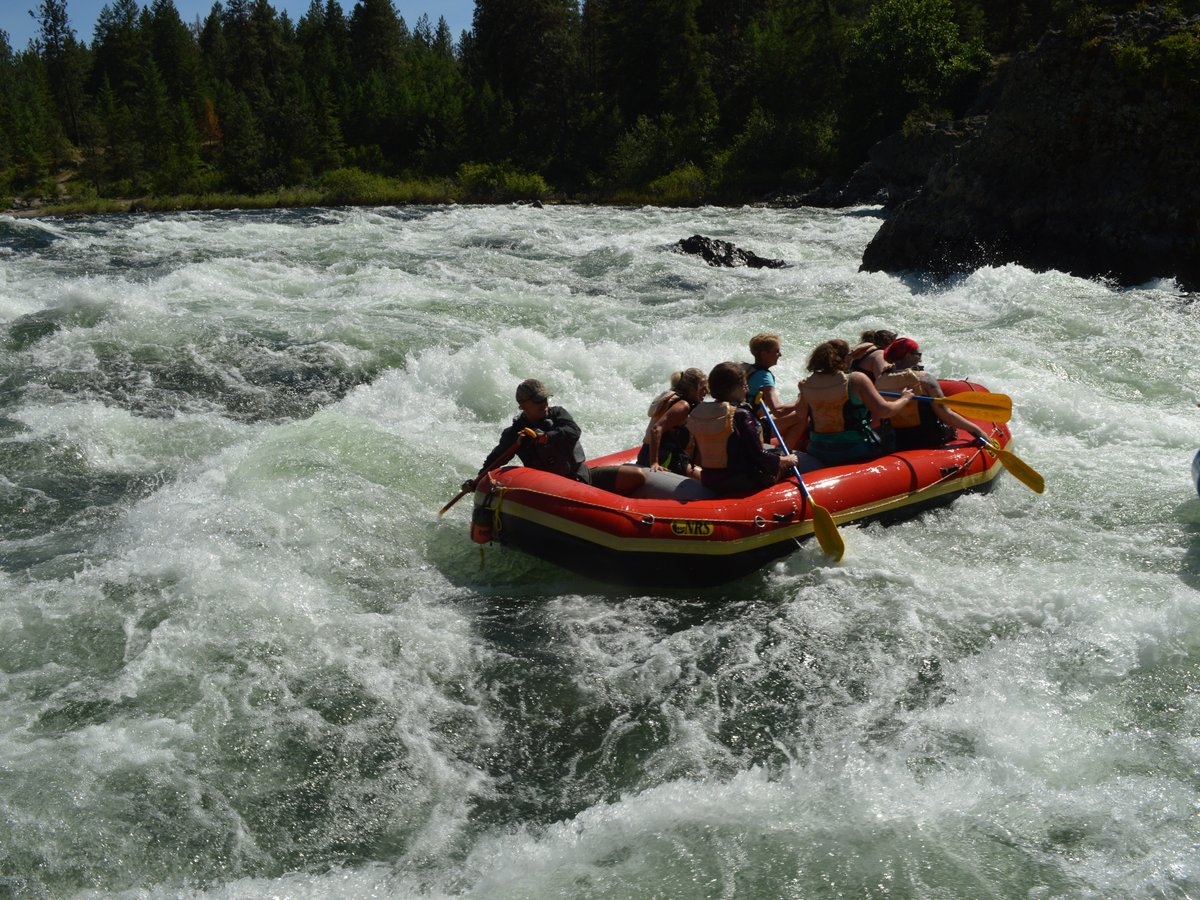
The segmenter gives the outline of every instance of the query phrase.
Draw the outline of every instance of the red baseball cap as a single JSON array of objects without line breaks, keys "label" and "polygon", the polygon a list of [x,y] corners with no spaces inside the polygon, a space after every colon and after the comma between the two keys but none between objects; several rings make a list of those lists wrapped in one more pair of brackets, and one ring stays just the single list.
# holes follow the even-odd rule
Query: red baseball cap
[{"label": "red baseball cap", "polygon": [[914,340],[907,337],[899,337],[892,341],[887,347],[884,352],[884,359],[889,362],[894,362],[912,353],[919,352],[919,344]]}]

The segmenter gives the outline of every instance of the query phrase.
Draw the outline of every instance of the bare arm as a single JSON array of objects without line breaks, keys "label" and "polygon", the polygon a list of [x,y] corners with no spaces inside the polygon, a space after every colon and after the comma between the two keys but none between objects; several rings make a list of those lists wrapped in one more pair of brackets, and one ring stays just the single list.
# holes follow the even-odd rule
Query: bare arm
[{"label": "bare arm", "polygon": [[796,414],[797,408],[797,402],[787,403],[783,403],[774,387],[770,388],[770,400],[765,392],[764,399],[773,413],[777,421],[781,421],[790,423]]},{"label": "bare arm", "polygon": [[662,435],[667,430],[678,427],[685,422],[690,411],[689,403],[681,399],[672,405],[660,416],[651,425],[648,438],[650,467],[654,472],[662,470],[658,455]]},{"label": "bare arm", "polygon": [[[778,392],[774,384],[770,384],[762,388],[759,393],[762,399],[773,414],[778,412],[782,405]],[[756,398],[749,398],[752,402],[757,403]]]},{"label": "bare arm", "polygon": [[793,450],[804,441],[808,433],[810,424],[810,408],[801,390],[798,395],[797,399],[791,406],[791,414],[781,431],[789,447]]},{"label": "bare arm", "polygon": [[[947,425],[954,428],[964,430],[977,438],[985,438],[984,433],[981,428],[954,410],[941,403],[932,403],[934,412],[941,421]],[[944,394],[937,379],[927,372],[922,372],[918,375],[921,385],[923,395],[939,398],[944,398]]]},{"label": "bare arm", "polygon": [[856,392],[873,416],[883,419],[889,418],[900,412],[908,402],[912,402],[913,393],[911,388],[904,388],[901,392],[901,397],[893,400],[882,397],[869,378],[861,372],[852,372],[850,376],[850,385]]}]

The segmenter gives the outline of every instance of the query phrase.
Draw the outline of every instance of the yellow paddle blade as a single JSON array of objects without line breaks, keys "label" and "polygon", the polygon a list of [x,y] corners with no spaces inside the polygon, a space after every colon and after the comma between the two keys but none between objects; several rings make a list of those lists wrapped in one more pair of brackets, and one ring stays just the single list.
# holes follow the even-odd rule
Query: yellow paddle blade
[{"label": "yellow paddle blade", "polygon": [[811,494],[809,498],[813,508],[813,520],[814,532],[823,551],[836,562],[841,560],[844,555],[845,549],[844,541],[831,515],[828,510],[812,501]]},{"label": "yellow paddle blade", "polygon": [[1003,424],[1010,421],[1012,413],[1012,400],[1008,395],[995,393],[973,392],[965,392],[942,398],[936,398],[933,402],[942,404],[966,416],[980,420]]},{"label": "yellow paddle blade", "polygon": [[989,446],[989,451],[995,455],[1007,471],[1032,490],[1040,494],[1044,492],[1045,485],[1043,476],[1013,453],[1000,447],[993,442]]}]

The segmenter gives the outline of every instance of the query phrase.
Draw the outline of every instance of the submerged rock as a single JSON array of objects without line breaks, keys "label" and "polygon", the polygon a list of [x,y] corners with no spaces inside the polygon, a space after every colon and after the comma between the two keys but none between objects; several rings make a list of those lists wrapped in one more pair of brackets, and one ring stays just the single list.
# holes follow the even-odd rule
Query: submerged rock
[{"label": "submerged rock", "polygon": [[23,351],[41,339],[61,329],[61,322],[46,311],[42,311],[35,313],[27,314],[19,317],[10,324],[8,330],[8,348],[15,352]]},{"label": "submerged rock", "polygon": [[919,193],[894,211],[865,250],[861,268],[870,271],[923,270],[940,277],[984,266],[1015,262],[1036,270],[1058,269],[1079,275],[1108,277],[1127,285],[1173,275],[1185,289],[1200,290],[1200,70],[1200,18],[1181,20],[1158,8],[1098,19],[1084,33],[1048,33],[1035,49],[1011,60],[995,106],[977,134],[936,163]]},{"label": "submerged rock", "polygon": [[676,252],[684,254],[701,256],[710,266],[724,267],[781,268],[787,264],[782,260],[761,257],[754,253],[737,247],[729,242],[700,235],[693,236],[679,241],[671,248]]}]

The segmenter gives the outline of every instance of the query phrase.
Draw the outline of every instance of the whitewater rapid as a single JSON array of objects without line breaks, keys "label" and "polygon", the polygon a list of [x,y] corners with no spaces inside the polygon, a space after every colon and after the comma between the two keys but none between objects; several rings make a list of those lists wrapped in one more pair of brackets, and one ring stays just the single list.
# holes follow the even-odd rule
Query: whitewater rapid
[{"label": "whitewater rapid", "polygon": [[[0,220],[0,885],[17,896],[244,897],[1183,897],[1200,895],[1200,516],[1188,469],[1200,441],[1199,305],[1166,280],[1131,289],[1018,267],[988,268],[944,285],[856,270],[880,211],[447,207]],[[1014,450],[1047,479],[1041,497],[1005,476],[996,489],[892,528],[846,529],[847,559],[834,566],[808,545],[760,574],[711,591],[644,591],[606,588],[496,545],[480,552],[467,538],[468,503],[437,517],[515,412],[513,387],[538,376],[581,424],[593,457],[638,443],[648,403],[676,369],[747,357],[749,336],[768,329],[784,337],[776,374],[787,398],[815,343],[887,326],[920,340],[926,365],[942,377],[967,377],[1014,397]],[[667,248],[699,232],[790,263],[781,270],[713,269]]]}]

